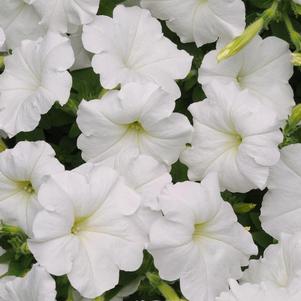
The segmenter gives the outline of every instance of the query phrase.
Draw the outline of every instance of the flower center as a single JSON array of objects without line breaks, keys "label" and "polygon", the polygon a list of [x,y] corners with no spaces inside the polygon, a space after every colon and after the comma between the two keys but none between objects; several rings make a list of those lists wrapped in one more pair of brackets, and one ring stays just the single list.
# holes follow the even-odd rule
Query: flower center
[{"label": "flower center", "polygon": [[198,224],[195,224],[194,229],[193,235],[192,236],[193,240],[199,240],[202,236],[203,234],[204,224],[202,223]]},{"label": "flower center", "polygon": [[35,191],[33,187],[31,182],[29,181],[22,181],[18,183],[19,187],[26,192],[26,193],[31,194],[35,193]]},{"label": "flower center", "polygon": [[75,235],[79,233],[79,232],[83,230],[83,223],[90,217],[78,217],[80,218],[75,218],[75,220],[71,229],[71,233]]},{"label": "flower center", "polygon": [[128,129],[131,131],[140,132],[144,132],[144,130],[140,122],[138,121],[136,121],[128,125]]}]

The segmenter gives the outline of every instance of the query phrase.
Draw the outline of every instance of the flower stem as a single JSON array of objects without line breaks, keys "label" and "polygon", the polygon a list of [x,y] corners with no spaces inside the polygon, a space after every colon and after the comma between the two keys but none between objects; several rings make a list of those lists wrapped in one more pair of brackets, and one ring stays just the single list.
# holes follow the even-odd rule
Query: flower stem
[{"label": "flower stem", "polygon": [[301,49],[301,35],[295,30],[290,18],[286,12],[283,16],[283,19],[287,29],[290,36],[291,41],[292,41],[297,51],[300,51]]}]

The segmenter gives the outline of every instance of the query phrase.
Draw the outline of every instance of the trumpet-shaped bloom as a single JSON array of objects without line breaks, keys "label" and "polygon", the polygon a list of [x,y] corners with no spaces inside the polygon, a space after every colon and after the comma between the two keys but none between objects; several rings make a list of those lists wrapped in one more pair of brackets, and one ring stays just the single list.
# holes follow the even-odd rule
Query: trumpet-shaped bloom
[{"label": "trumpet-shaped bloom", "polygon": [[233,192],[246,192],[255,188],[265,189],[270,167],[276,164],[280,156],[278,145],[284,137],[279,129],[280,124],[276,114],[251,96],[247,91],[237,91],[233,83],[226,86],[215,83],[207,91],[208,99],[191,105],[188,110],[193,114],[194,126],[194,131],[192,141],[192,147],[190,147],[182,154],[181,161],[188,165],[189,169],[188,175],[191,180],[200,180],[206,176],[210,171],[215,171],[218,173],[221,187]]},{"label": "trumpet-shaped bloom", "polygon": [[234,280],[231,279],[229,282],[230,286],[230,291],[226,292],[223,292],[220,296],[216,298],[216,301],[276,301],[299,301],[301,296],[300,292],[294,295],[290,295],[285,289],[272,286],[273,285],[261,284],[262,285],[256,284],[245,283],[240,285]]},{"label": "trumpet-shaped bloom", "polygon": [[74,33],[70,34],[70,39],[73,50],[74,51],[75,61],[73,65],[73,66],[69,69],[73,71],[91,67],[91,63],[92,55],[84,49],[82,42],[82,27],[78,27],[78,28]]},{"label": "trumpet-shaped bloom", "polygon": [[56,275],[67,275],[72,286],[85,298],[94,298],[113,288],[119,282],[119,270],[133,271],[139,268],[143,259],[143,238],[140,230],[133,220],[133,216],[140,205],[140,197],[134,190],[127,186],[117,172],[107,167],[99,167],[84,175],[75,171],[62,173],[48,179],[41,187],[39,193],[39,201],[44,209],[37,214],[33,226],[34,238],[28,242],[29,247],[36,259],[50,273]]},{"label": "trumpet-shaped bloom", "polygon": [[219,38],[233,38],[242,33],[245,27],[245,6],[242,0],[180,0],[141,0],[141,6],[149,9],[155,17],[163,20],[167,20],[167,26],[178,35],[183,43],[192,42],[196,42],[197,46],[201,46],[205,44],[214,42]]},{"label": "trumpet-shaped bloom", "polygon": [[235,214],[230,204],[223,201],[221,197],[216,174],[210,174],[201,183],[189,182],[178,183],[173,186],[167,187],[159,197],[159,204],[164,215],[153,224],[150,231],[150,244],[148,249],[154,258],[154,262],[162,279],[173,281],[180,278],[180,285],[183,295],[191,301],[213,301],[218,294],[227,289],[227,279],[232,278],[240,278],[242,274],[241,267],[247,265],[249,256],[256,253],[257,249],[249,232],[244,229],[238,222]]},{"label": "trumpet-shaped bloom", "polygon": [[31,234],[33,220],[36,214],[41,209],[37,199],[37,194],[40,186],[48,175],[62,172],[64,168],[55,157],[55,153],[51,146],[42,141],[36,142],[29,142],[25,141],[19,143],[13,148],[0,153],[0,220],[6,224],[8,224],[21,227],[24,232],[30,236]]},{"label": "trumpet-shaped bloom", "polygon": [[248,268],[244,273],[243,280],[247,282],[256,283],[260,283],[264,282],[271,283],[277,287],[281,288],[285,288],[292,294],[300,291],[301,283],[301,233],[293,235],[282,234],[281,241],[276,245],[271,245],[265,250],[263,258],[256,260],[251,260]]},{"label": "trumpet-shaped bloom", "polygon": [[56,301],[56,293],[55,282],[53,278],[43,268],[38,265],[34,265],[31,270],[23,278],[19,277],[5,277],[0,280],[0,301]]},{"label": "trumpet-shaped bloom", "polygon": [[72,84],[72,77],[66,70],[72,66],[74,61],[74,57],[71,45],[69,39],[62,36],[56,33],[49,32],[44,38],[36,41],[32,41],[26,40],[22,42],[20,47],[15,49],[12,55],[5,58],[5,71],[0,77],[0,129],[6,132],[9,138],[22,131],[31,131],[38,125],[41,114],[45,114],[57,100],[62,105],[68,101]]},{"label": "trumpet-shaped bloom", "polygon": [[186,77],[190,70],[192,61],[192,57],[186,52],[182,50],[178,50],[176,45],[163,36],[161,26],[158,20],[152,17],[149,11],[136,7],[126,7],[119,5],[114,9],[113,18],[102,16],[97,16],[93,22],[85,26],[83,30],[83,43],[85,48],[96,55],[92,58],[92,64],[94,71],[100,75],[100,81],[102,86],[107,89],[113,89],[119,84],[123,84],[131,82],[155,82],[165,90],[173,94],[176,98],[180,98],[180,90],[175,81],[177,79],[182,79]]},{"label": "trumpet-shaped bloom", "polygon": [[82,1],[72,0],[35,0],[33,4],[41,18],[42,18],[41,23],[48,27],[50,30],[59,32],[64,33],[68,32],[74,25],[81,25],[89,23],[93,20],[98,10],[99,6],[100,0],[86,0]]},{"label": "trumpet-shaped bloom", "polygon": [[218,50],[209,52],[204,58],[203,62],[199,70],[199,82],[204,85],[205,91],[207,86],[211,84],[213,80],[225,84],[234,83],[237,91],[246,89],[263,104],[276,111],[281,119],[286,119],[290,113],[291,108],[294,104],[294,98],[293,91],[288,82],[293,73],[293,66],[291,62],[291,54],[288,43],[276,37],[270,37],[263,39],[258,36],[241,51],[236,55],[231,58],[219,63],[217,61]]},{"label": "trumpet-shaped bloom", "polygon": [[100,162],[107,160],[113,162],[119,153],[130,147],[135,149],[141,154],[149,155],[155,158],[160,162],[170,165],[177,161],[181,152],[185,147],[186,143],[190,142],[192,128],[186,116],[178,113],[172,113],[175,106],[175,102],[173,97],[154,84],[145,84],[131,83],[126,85],[119,91],[113,91],[109,92],[99,100],[88,101],[82,101],[79,107],[77,122],[79,127],[82,132],[78,140],[78,147],[83,151],[82,156],[85,161]]},{"label": "trumpet-shaped bloom", "polygon": [[301,207],[301,144],[294,144],[286,147],[281,150],[281,158],[277,164],[271,170],[267,185],[269,190],[263,200],[260,219],[264,230],[275,238],[279,239],[282,232],[293,234],[301,231],[301,218],[300,220]]},{"label": "trumpet-shaped bloom", "polygon": [[[4,30],[6,37],[6,41],[3,49],[13,49],[16,47],[20,46],[21,41],[25,39],[37,39],[45,34],[45,29],[39,24],[40,18],[32,5],[36,0],[1,0],[0,21],[0,26]],[[0,47],[1,50],[1,44]]]},{"label": "trumpet-shaped bloom", "polygon": [[[119,154],[111,165],[119,174],[123,176],[127,184],[139,194],[141,195],[141,204],[136,215],[136,221],[140,228],[145,233],[145,241],[148,241],[149,230],[154,220],[161,216],[161,213],[158,202],[158,197],[163,189],[173,181],[166,165],[158,162],[150,156],[146,155],[139,155],[136,150],[129,149]],[[95,166],[93,163],[86,163],[76,169],[77,172],[91,172]]]}]

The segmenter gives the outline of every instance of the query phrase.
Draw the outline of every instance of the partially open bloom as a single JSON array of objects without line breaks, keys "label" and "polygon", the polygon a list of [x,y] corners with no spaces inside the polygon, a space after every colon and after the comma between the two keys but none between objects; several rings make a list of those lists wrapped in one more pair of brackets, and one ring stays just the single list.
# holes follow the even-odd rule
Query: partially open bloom
[{"label": "partially open bloom", "polygon": [[37,215],[33,224],[34,238],[28,242],[29,247],[36,259],[50,273],[56,275],[67,275],[72,286],[85,298],[94,298],[113,288],[119,282],[119,270],[133,271],[139,268],[143,259],[143,240],[140,230],[133,220],[133,216],[140,205],[140,196],[133,190],[125,184],[123,179],[112,169],[105,167],[98,167],[85,175],[75,171],[62,173],[49,178],[41,187],[39,193],[39,201],[43,208]]},{"label": "partially open bloom", "polygon": [[213,301],[218,294],[227,289],[227,278],[240,278],[242,274],[241,267],[247,265],[249,256],[256,253],[257,249],[250,234],[238,222],[235,214],[230,204],[223,201],[220,194],[217,175],[212,173],[205,178],[201,183],[189,182],[178,183],[172,186],[167,187],[159,197],[159,204],[164,215],[153,224],[150,231],[150,244],[148,249],[154,258],[154,262],[162,279],[173,281],[180,278],[180,285],[183,295],[191,301]]},{"label": "partially open bloom", "polygon": [[81,25],[89,23],[93,20],[98,10],[100,0],[87,0],[83,1],[71,0],[34,0],[33,5],[36,9],[41,18],[41,24],[43,24],[53,31],[57,31],[62,33],[66,33],[71,28],[76,25]]},{"label": "partially open bloom", "polygon": [[13,148],[0,153],[0,220],[6,224],[8,224],[21,227],[24,232],[30,236],[31,234],[33,220],[40,206],[37,200],[37,194],[40,186],[48,175],[62,172],[64,168],[55,157],[55,153],[51,146],[42,141],[36,142],[29,142],[25,141],[19,143]]},{"label": "partially open bloom", "polygon": [[[158,197],[163,189],[173,181],[169,173],[169,169],[165,164],[157,162],[153,157],[146,155],[139,155],[138,150],[127,149],[118,155],[113,162],[109,166],[113,167],[119,174],[123,176],[127,184],[137,192],[141,197],[141,204],[135,217],[137,223],[145,236],[145,241],[148,241],[149,230],[154,220],[161,216],[160,208],[158,202]],[[86,163],[77,168],[76,171],[81,172],[91,172],[95,166],[93,163]]]},{"label": "partially open bloom", "polygon": [[124,84],[130,82],[139,82],[143,83],[151,81],[156,83],[169,93],[173,94],[176,98],[180,98],[180,90],[175,81],[186,77],[191,68],[192,58],[188,53],[183,50],[178,50],[175,44],[163,36],[161,26],[158,20],[152,17],[149,11],[136,7],[126,7],[119,5],[114,10],[112,19],[106,16],[97,16],[93,22],[85,26],[83,30],[83,43],[85,48],[89,51],[95,54],[92,61],[92,65],[95,72],[100,74],[100,81],[102,86],[107,89],[113,89],[119,84]]},{"label": "partially open bloom", "polygon": [[[45,30],[39,23],[40,19],[32,4],[37,0],[1,0],[0,19],[0,26],[4,31],[6,36],[5,49],[13,49],[16,47],[20,46],[21,41],[25,39],[36,39],[44,35]],[[0,47],[1,50],[1,44]]]},{"label": "partially open bloom", "polygon": [[293,66],[291,62],[292,58],[288,43],[276,37],[270,37],[263,39],[258,36],[241,51],[233,57],[219,63],[217,61],[218,50],[212,51],[206,54],[199,70],[199,82],[204,85],[205,92],[208,85],[215,81],[225,84],[234,83],[237,91],[246,89],[263,104],[276,111],[281,119],[287,119],[291,109],[295,105],[293,91],[288,82],[293,73]]},{"label": "partially open bloom", "polygon": [[278,240],[281,236],[281,232],[293,234],[301,231],[301,221],[300,217],[301,207],[301,144],[294,144],[286,147],[281,150],[281,158],[277,164],[271,170],[267,185],[269,190],[263,200],[260,219],[264,230]]},{"label": "partially open bloom", "polygon": [[78,27],[76,31],[70,34],[70,39],[73,50],[74,51],[75,61],[73,65],[73,66],[69,69],[73,71],[91,67],[91,64],[92,54],[85,50],[82,43],[82,27]]},{"label": "partially open bloom", "polygon": [[301,296],[300,292],[294,295],[289,295],[285,289],[276,287],[272,285],[262,284],[256,284],[246,283],[239,285],[235,280],[231,279],[229,282],[230,286],[230,291],[226,292],[223,292],[220,296],[216,298],[216,301],[276,301],[299,301]]},{"label": "partially open bloom", "polygon": [[280,156],[278,145],[283,139],[283,135],[279,129],[280,124],[276,114],[253,98],[246,90],[242,91],[237,91],[234,84],[225,85],[220,85],[214,82],[207,91],[208,98],[203,101],[192,104],[189,109],[193,116],[194,126],[194,131],[191,146],[184,151],[181,157],[181,161],[189,166],[189,170],[188,175],[191,180],[201,180],[211,171],[216,171],[219,177],[221,188],[234,192],[246,192],[255,188],[265,189],[270,167],[276,164]]},{"label": "partially open bloom", "polygon": [[242,0],[156,0],[141,0],[141,6],[149,9],[155,17],[163,20],[167,20],[167,26],[178,35],[183,43],[192,42],[196,42],[197,46],[201,46],[205,44],[214,42],[221,37],[230,39],[237,36],[242,33],[245,27],[245,6]]},{"label": "partially open bloom", "polygon": [[32,268],[24,277],[5,277],[0,280],[0,301],[56,301],[56,291],[55,282],[53,278],[45,271],[45,269],[36,264]]},{"label": "partially open bloom", "polygon": [[248,268],[244,273],[243,279],[245,282],[258,283],[270,283],[280,288],[285,288],[290,295],[291,295],[300,291],[301,283],[301,233],[293,235],[282,234],[280,243],[275,245],[271,245],[265,250],[263,258],[256,260],[251,260]]},{"label": "partially open bloom", "polygon": [[62,105],[68,101],[72,84],[72,79],[67,69],[73,65],[74,57],[71,45],[69,39],[56,33],[49,32],[44,38],[34,41],[24,40],[19,48],[14,49],[13,55],[5,57],[5,71],[0,77],[0,129],[6,132],[9,138],[22,131],[31,131],[38,125],[41,115],[47,113],[56,100]]},{"label": "partially open bloom", "polygon": [[82,101],[79,107],[77,122],[82,133],[79,137],[78,142],[78,147],[83,151],[82,156],[85,161],[99,162],[106,161],[114,162],[117,155],[121,152],[130,147],[135,149],[141,154],[149,155],[155,158],[160,162],[170,165],[177,161],[182,150],[184,150],[186,143],[190,142],[192,128],[186,116],[178,113],[172,113],[175,106],[174,98],[156,85],[152,84],[145,84],[131,83],[126,85],[119,91],[111,91],[104,95],[100,100]]}]

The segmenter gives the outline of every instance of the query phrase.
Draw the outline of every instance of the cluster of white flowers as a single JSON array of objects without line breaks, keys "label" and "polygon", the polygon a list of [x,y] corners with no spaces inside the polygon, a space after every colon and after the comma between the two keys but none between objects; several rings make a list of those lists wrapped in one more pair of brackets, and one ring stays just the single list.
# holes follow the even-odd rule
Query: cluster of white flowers
[{"label": "cluster of white flowers", "polygon": [[[217,54],[222,45],[245,31],[245,6],[243,0],[142,0],[128,6],[117,5],[111,17],[97,14],[101,0],[2,0],[0,11],[0,52],[5,53],[4,70],[0,76],[0,130],[2,135],[11,138],[21,132],[29,132],[37,127],[42,115],[48,112],[57,100],[63,107],[69,100],[73,79],[69,71],[92,67],[106,93],[99,99],[80,101],[76,121],[81,133],[76,143],[86,163],[68,172],[56,158],[54,149],[44,141],[32,142],[24,141],[0,153],[0,220],[5,224],[20,228],[28,237],[27,246],[37,262],[24,277],[5,276],[0,281],[0,301],[54,301],[57,297],[54,276],[66,275],[73,289],[73,300],[91,300],[114,288],[119,283],[120,271],[134,272],[142,265],[144,250],[151,254],[161,279],[168,281],[179,281],[182,295],[190,301],[300,301],[301,295],[301,144],[291,145],[279,150],[278,146],[283,140],[283,127],[295,103],[292,89],[289,82],[294,70],[288,43],[276,37],[262,38],[258,36],[240,52],[228,60],[218,63]],[[267,187],[260,214],[263,229],[279,242],[266,248],[263,258],[250,260],[250,256],[259,254],[250,232],[240,224],[231,205],[222,199],[221,192],[243,193]],[[199,69],[198,78],[207,98],[190,105],[192,124],[184,114],[175,112],[176,100],[182,96],[177,81],[186,77],[191,69],[193,57],[164,36],[160,21],[165,21],[169,29],[178,35],[182,43],[194,42],[198,47],[217,41],[217,49],[206,54]],[[171,166],[179,160],[187,166],[189,181],[172,184]],[[113,300],[120,300],[138,289],[140,278],[120,290]],[[8,266],[0,263],[0,275],[7,274]],[[6,251],[0,248],[1,256]]]}]

